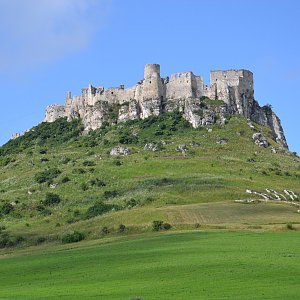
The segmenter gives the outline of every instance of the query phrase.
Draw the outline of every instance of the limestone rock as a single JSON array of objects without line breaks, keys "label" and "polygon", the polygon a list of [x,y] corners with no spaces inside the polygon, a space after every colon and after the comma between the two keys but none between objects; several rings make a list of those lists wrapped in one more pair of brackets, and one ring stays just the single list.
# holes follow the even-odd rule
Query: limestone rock
[{"label": "limestone rock", "polygon": [[58,119],[64,117],[66,117],[66,109],[65,105],[53,104],[55,105],[50,105],[46,108],[46,112],[44,122],[53,122]]},{"label": "limestone rock", "polygon": [[228,143],[227,139],[221,139],[219,140],[215,143],[222,145],[224,145]]},{"label": "limestone rock", "polygon": [[188,149],[186,145],[185,144],[181,144],[177,146],[176,150],[180,152],[185,153]]},{"label": "limestone rock", "polygon": [[269,144],[266,138],[262,133],[258,132],[253,134],[252,139],[254,140],[255,144],[261,147],[267,148],[269,145]]},{"label": "limestone rock", "polygon": [[118,146],[116,147],[115,147],[110,151],[110,155],[113,156],[126,156],[131,154],[131,153],[130,149],[126,148],[127,147]]},{"label": "limestone rock", "polygon": [[158,145],[154,143],[146,143],[144,147],[145,150],[150,150],[154,152],[158,151],[159,149],[158,150]]}]

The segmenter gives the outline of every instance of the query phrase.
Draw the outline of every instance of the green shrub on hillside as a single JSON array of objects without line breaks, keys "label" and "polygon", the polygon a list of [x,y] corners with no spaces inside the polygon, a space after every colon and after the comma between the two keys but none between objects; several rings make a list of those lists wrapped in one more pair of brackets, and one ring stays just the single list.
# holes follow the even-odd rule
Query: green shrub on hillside
[{"label": "green shrub on hillside", "polygon": [[39,184],[46,182],[50,183],[52,182],[54,178],[58,177],[61,172],[59,169],[55,168],[50,168],[46,170],[38,173],[37,174],[36,173],[34,177],[37,183],[41,183]]},{"label": "green shrub on hillside", "polygon": [[99,187],[103,187],[106,186],[106,183],[103,181],[97,178],[90,180],[90,184],[93,186]]},{"label": "green shrub on hillside", "polygon": [[11,213],[14,209],[14,206],[10,203],[6,202],[0,206],[0,215],[7,215]]},{"label": "green shrub on hillside", "polygon": [[85,239],[85,235],[82,233],[78,231],[75,231],[71,233],[68,233],[62,236],[62,243],[71,243],[78,242]]},{"label": "green shrub on hillside", "polygon": [[104,202],[99,202],[95,204],[88,208],[85,214],[85,219],[89,219],[95,217],[99,215],[101,215],[112,210],[113,208],[117,208],[115,205],[103,203]]},{"label": "green shrub on hillside", "polygon": [[168,223],[164,223],[163,221],[159,220],[155,221],[153,221],[152,227],[153,231],[156,231],[167,230],[171,229],[172,226]]},{"label": "green shrub on hillside", "polygon": [[47,206],[51,206],[59,204],[61,201],[61,199],[59,195],[52,193],[47,193],[44,201],[43,202],[44,205]]},{"label": "green shrub on hillside", "polygon": [[0,235],[0,248],[11,247],[17,246],[18,244],[22,243],[25,239],[21,236],[11,236],[7,233],[3,233],[1,234]]}]

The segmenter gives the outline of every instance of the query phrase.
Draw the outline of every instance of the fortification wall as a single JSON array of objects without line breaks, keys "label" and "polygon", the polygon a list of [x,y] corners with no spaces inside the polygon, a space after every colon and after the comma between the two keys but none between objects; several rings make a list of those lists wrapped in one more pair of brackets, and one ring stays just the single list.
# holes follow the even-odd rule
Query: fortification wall
[{"label": "fortification wall", "polygon": [[[158,115],[164,112],[169,112],[177,110],[182,112],[188,121],[195,127],[208,125],[214,122],[216,113],[224,116],[220,119],[225,119],[225,113],[236,114],[240,114],[252,120],[264,125],[268,125],[272,130],[277,138],[285,145],[286,143],[280,121],[276,115],[266,115],[266,112],[254,100],[254,95],[253,76],[252,72],[245,70],[237,70],[211,71],[210,76],[210,86],[205,85],[202,76],[196,76],[191,72],[182,72],[173,74],[169,77],[162,79],[160,75],[160,66],[157,64],[146,64],[144,70],[144,78],[135,85],[126,89],[122,86],[105,89],[104,87],[95,87],[91,85],[82,89],[82,95],[72,97],[70,92],[67,93],[65,105],[51,105],[47,107],[46,112],[45,122],[52,122],[61,117],[68,117],[68,121],[77,118],[81,118],[86,131],[95,129],[100,127],[107,118],[109,105],[115,104],[119,104],[118,123],[132,119],[143,119],[153,115]],[[214,112],[205,112],[205,116],[199,115],[198,114],[202,95],[214,99],[223,100],[226,104],[224,111]]]}]

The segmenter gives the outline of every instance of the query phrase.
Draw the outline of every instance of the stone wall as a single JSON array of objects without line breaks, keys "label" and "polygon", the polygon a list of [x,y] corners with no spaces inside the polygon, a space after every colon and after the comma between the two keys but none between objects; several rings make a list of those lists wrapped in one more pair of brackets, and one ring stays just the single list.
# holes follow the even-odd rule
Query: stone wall
[{"label": "stone wall", "polygon": [[[165,112],[181,111],[193,127],[206,126],[214,122],[217,113],[221,119],[224,119],[225,112],[231,114],[240,114],[256,122],[270,127],[276,140],[287,148],[287,145],[282,127],[279,119],[274,112],[261,108],[254,99],[253,73],[247,70],[236,70],[210,71],[210,86],[205,85],[202,77],[194,75],[191,71],[172,74],[170,77],[161,78],[159,64],[146,64],[144,70],[144,78],[132,87],[125,89],[123,85],[113,88],[95,87],[91,85],[82,89],[82,95],[72,97],[69,91],[64,105],[49,105],[46,110],[45,122],[52,122],[61,117],[67,117],[69,121],[75,118],[81,118],[86,132],[99,128],[107,119],[109,107],[113,105],[119,105],[118,122],[124,122],[131,119],[143,119],[153,115],[158,115]],[[224,100],[225,106],[218,112],[211,108],[205,111],[199,109],[200,103],[203,96],[213,99]]]}]

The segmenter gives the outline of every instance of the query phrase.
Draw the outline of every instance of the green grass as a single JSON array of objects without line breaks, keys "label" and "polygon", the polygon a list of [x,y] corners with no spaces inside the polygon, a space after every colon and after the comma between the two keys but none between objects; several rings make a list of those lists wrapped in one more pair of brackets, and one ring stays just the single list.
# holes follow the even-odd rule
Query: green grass
[{"label": "green grass", "polygon": [[[265,149],[257,147],[252,140],[253,130],[248,126],[245,118],[238,116],[231,117],[224,127],[217,125],[211,126],[212,132],[208,132],[206,128],[198,129],[190,128],[180,115],[176,113],[153,117],[140,121],[132,121],[96,131],[87,136],[77,136],[81,129],[79,121],[68,123],[63,119],[50,124],[41,124],[21,138],[10,142],[0,149],[0,211],[5,203],[13,203],[14,209],[8,214],[0,215],[0,227],[5,226],[3,232],[14,238],[23,237],[21,245],[34,245],[43,238],[46,242],[60,242],[63,235],[76,230],[85,234],[86,239],[96,239],[100,237],[101,227],[108,226],[113,234],[121,223],[129,227],[128,234],[149,231],[153,220],[162,220],[171,224],[175,230],[199,223],[206,226],[215,225],[245,229],[244,224],[264,225],[279,224],[277,230],[284,227],[288,222],[300,223],[300,215],[295,207],[282,203],[277,205],[273,203],[249,205],[235,204],[233,200],[258,197],[244,193],[247,188],[262,192],[266,188],[272,188],[281,192],[285,189],[290,189],[300,194],[300,158],[282,149],[273,141],[268,128],[255,124],[257,130],[262,131],[272,146],[278,148],[278,153],[272,153],[270,147]],[[101,215],[87,220],[87,210],[103,200],[113,210]],[[126,140],[125,147],[132,149],[132,154],[127,157],[112,157],[108,154],[112,148],[124,141],[124,137],[135,137]],[[62,200],[54,205],[44,206],[47,193],[57,194]],[[160,143],[160,151],[154,152],[143,149],[146,142]],[[175,150],[179,144],[187,144],[188,150],[185,155]],[[229,142],[225,146],[215,143],[220,139],[225,139]],[[128,205],[133,199],[138,205],[130,210]],[[53,190],[48,184],[53,184],[57,187]]]},{"label": "green grass", "polygon": [[78,243],[74,249],[70,246],[60,246],[52,250],[28,250],[22,253],[1,257],[0,283],[1,281],[0,299],[133,299],[140,296],[143,300],[152,299],[299,299],[300,254],[298,250],[300,246],[299,233],[290,231],[283,233],[245,233],[237,232],[213,233],[201,232],[169,234],[162,233],[152,236],[147,236],[126,240],[120,239],[104,244],[92,242],[83,248]]}]

